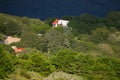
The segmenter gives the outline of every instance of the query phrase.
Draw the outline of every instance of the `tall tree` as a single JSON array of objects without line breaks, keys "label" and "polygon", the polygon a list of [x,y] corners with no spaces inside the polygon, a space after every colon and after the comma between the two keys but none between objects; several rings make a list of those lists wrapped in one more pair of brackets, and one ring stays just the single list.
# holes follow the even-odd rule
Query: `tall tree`
[{"label": "tall tree", "polygon": [[8,74],[12,72],[13,70],[14,72],[14,59],[12,59],[11,55],[9,54],[11,53],[9,53],[3,49],[3,48],[0,44],[0,79],[2,79],[6,77],[7,75]]}]

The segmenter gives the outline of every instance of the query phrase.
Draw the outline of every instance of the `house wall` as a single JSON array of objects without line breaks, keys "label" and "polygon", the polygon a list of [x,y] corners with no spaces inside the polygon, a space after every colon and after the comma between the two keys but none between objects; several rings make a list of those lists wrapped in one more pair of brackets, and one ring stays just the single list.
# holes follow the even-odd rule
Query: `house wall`
[{"label": "house wall", "polygon": [[20,42],[21,39],[19,38],[14,38],[10,36],[9,36],[4,40],[4,44],[10,44],[16,42]]},{"label": "house wall", "polygon": [[62,24],[62,26],[67,26],[67,25],[69,21],[65,20],[59,20],[58,24]]},{"label": "house wall", "polygon": [[60,21],[56,22],[56,24],[53,24],[53,27],[62,26],[68,26],[66,25],[70,22],[66,20],[58,20]]}]

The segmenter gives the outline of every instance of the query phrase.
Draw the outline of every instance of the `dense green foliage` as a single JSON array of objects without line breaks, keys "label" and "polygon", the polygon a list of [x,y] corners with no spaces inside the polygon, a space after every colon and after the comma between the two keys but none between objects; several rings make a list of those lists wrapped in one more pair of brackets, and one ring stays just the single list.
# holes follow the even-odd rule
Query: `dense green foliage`
[{"label": "dense green foliage", "polygon": [[114,27],[118,29],[120,29],[120,21],[119,23],[120,19],[120,12],[112,12],[108,14],[106,20],[105,19],[105,24],[110,27]]},{"label": "dense green foliage", "polygon": [[106,28],[97,28],[97,29],[92,31],[91,39],[92,41],[97,43],[101,42],[105,42],[107,40],[110,33],[110,31]]},{"label": "dense green foliage", "polygon": [[36,72],[40,73],[42,76],[46,76],[53,72],[55,69],[54,67],[46,57],[40,52],[36,50],[33,50],[35,51],[30,54],[22,54],[19,59],[20,61],[21,67],[20,65],[21,69],[23,69]]},{"label": "dense green foliage", "polygon": [[12,18],[7,15],[5,16],[2,14],[0,14],[0,33],[4,34],[5,35],[14,35],[19,36],[21,34],[22,30],[22,26],[16,19]]},{"label": "dense green foliage", "polygon": [[28,47],[36,48],[37,49],[43,52],[47,52],[47,42],[44,38],[40,36],[35,34],[36,33],[30,32],[29,31],[25,33],[20,37],[22,38],[21,43],[18,43],[19,46]]},{"label": "dense green foliage", "polygon": [[75,74],[83,76],[88,80],[96,80],[100,79],[99,80],[103,79],[110,80],[115,79],[113,80],[118,80],[120,77],[119,78],[120,74],[119,75],[120,67],[119,69],[120,65],[120,59],[112,57],[104,56],[99,56],[95,57],[89,54],[77,53],[72,51],[66,50],[61,50],[63,51],[59,51],[52,60],[53,65],[55,65],[55,67],[59,70],[60,70],[64,71],[68,73]]},{"label": "dense green foliage", "polygon": [[66,48],[70,48],[70,42],[68,38],[68,35],[65,34],[60,32],[61,31],[55,30],[50,30],[48,31],[47,31],[45,35],[45,39],[47,40],[48,44],[48,52],[53,53],[57,52],[58,50]]},{"label": "dense green foliage", "polygon": [[[32,19],[25,17],[24,17],[20,19],[24,26],[24,31],[25,33],[27,29],[28,32],[28,30],[38,34],[39,33],[44,34],[46,30],[48,30],[50,28],[49,25],[46,24],[41,21],[42,20],[36,19]],[[23,34],[24,34],[24,33],[23,32]]]},{"label": "dense green foliage", "polygon": [[38,34],[39,33],[43,33],[41,34],[45,33],[46,30],[50,28],[49,25],[46,24],[41,21],[42,20],[30,18],[24,17],[21,18],[16,16],[12,16],[4,14],[0,14],[0,33],[1,33],[8,36],[11,35],[18,36],[24,34],[24,32],[29,31],[31,31]]},{"label": "dense green foliage", "polygon": [[[26,17],[21,17],[13,16],[5,14],[0,14],[0,44],[3,46],[0,46],[0,78],[2,79],[8,76],[10,76],[7,78],[13,77],[13,75],[9,75],[10,73],[15,74],[16,71],[20,76],[24,76],[27,80],[31,80],[32,77],[29,75],[29,71],[42,76],[47,76],[51,74],[52,72],[56,71],[64,71],[65,73],[72,74],[80,76],[84,79],[89,80],[119,80],[120,78],[120,58],[119,60],[120,54],[120,12],[111,12],[104,18],[98,18],[94,16],[89,14],[84,14],[79,16],[73,17],[75,16],[63,16],[62,19],[68,20],[70,21],[67,28],[63,28],[60,26],[56,28],[51,28],[52,24],[51,24],[55,19],[54,17],[44,20],[44,22],[39,19],[30,18]],[[3,43],[6,36],[12,36],[21,38],[20,42],[7,45]],[[23,51],[16,56],[14,54],[14,50],[10,47],[12,46],[23,47],[24,49]],[[18,78],[13,78],[16,79]]]},{"label": "dense green foliage", "polygon": [[11,57],[13,56],[5,50],[4,50],[3,46],[0,45],[0,79],[3,79],[4,78],[9,74],[14,71],[14,63],[15,63],[13,58],[15,57]]},{"label": "dense green foliage", "polygon": [[[109,28],[109,29],[115,27],[116,29],[120,29],[119,27],[120,23],[119,24],[120,16],[120,12],[112,12],[108,14],[107,17],[103,18],[98,18],[92,15],[86,14],[80,15],[82,16],[73,17],[71,18],[70,16],[70,20],[69,27],[72,27],[74,32],[72,33],[75,35],[79,35],[81,33],[90,34],[92,31],[93,30],[100,27],[105,27],[105,26]],[[114,31],[113,28],[112,30]]]}]

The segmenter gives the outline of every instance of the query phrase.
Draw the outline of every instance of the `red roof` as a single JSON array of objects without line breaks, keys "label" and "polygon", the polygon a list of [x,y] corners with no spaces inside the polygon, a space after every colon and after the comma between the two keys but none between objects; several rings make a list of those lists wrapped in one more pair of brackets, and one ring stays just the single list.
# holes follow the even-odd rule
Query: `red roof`
[{"label": "red roof", "polygon": [[23,51],[23,48],[17,48],[18,51]]},{"label": "red roof", "polygon": [[15,50],[15,54],[18,54],[18,52],[21,52],[25,49],[21,48],[16,48]]},{"label": "red roof", "polygon": [[59,19],[57,19],[51,24],[55,24],[58,23]]}]

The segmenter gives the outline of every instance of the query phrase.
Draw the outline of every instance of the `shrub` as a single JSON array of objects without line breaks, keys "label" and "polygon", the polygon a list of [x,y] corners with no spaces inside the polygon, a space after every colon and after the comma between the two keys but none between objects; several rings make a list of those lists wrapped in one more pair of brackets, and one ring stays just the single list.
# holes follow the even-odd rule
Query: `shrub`
[{"label": "shrub", "polygon": [[[77,42],[79,41],[73,41],[72,43],[71,41],[71,46],[72,50],[79,52],[89,52],[90,50],[94,50],[95,48],[94,44],[90,42],[81,41]],[[77,46],[77,47],[76,48],[76,46]]]},{"label": "shrub", "polygon": [[22,76],[28,79],[32,78],[31,77],[31,76],[27,74],[27,72],[28,71],[22,70],[20,74]]},{"label": "shrub", "polygon": [[120,73],[120,60],[119,58],[109,57],[104,55],[103,57],[103,55],[95,57],[89,54],[77,53],[72,51],[66,50],[62,50],[58,52],[52,60],[53,64],[58,69],[56,70],[60,70],[68,73],[75,74],[79,75],[87,79],[88,80],[99,80],[103,79],[110,80],[115,79],[113,80],[118,80],[120,79],[119,75],[120,77],[119,71]]},{"label": "shrub", "polygon": [[113,49],[107,44],[103,43],[97,45],[101,52],[101,53],[110,54],[114,53]]},{"label": "shrub", "polygon": [[68,37],[69,36],[59,31],[55,30],[50,29],[52,30],[47,31],[45,35],[45,39],[47,40],[48,48],[48,52],[52,53],[56,53],[58,50],[66,48],[70,48],[70,42]]},{"label": "shrub", "polygon": [[[74,66],[76,65],[72,64],[74,61],[75,56],[74,58],[74,56],[78,53],[67,50],[61,50],[57,53],[56,54],[55,56],[52,60],[52,64],[55,65],[56,68],[61,70],[69,72],[69,70],[70,72],[69,67],[72,67],[74,70]],[[71,70],[71,72],[72,72],[72,71]]]},{"label": "shrub", "polygon": [[0,44],[0,79],[3,79],[4,78],[9,74],[14,71],[15,68],[14,63],[14,59],[12,58],[15,58],[11,56],[11,54],[4,50],[2,46]]},{"label": "shrub", "polygon": [[38,34],[39,33],[44,34],[49,28],[50,30],[50,26],[46,24],[39,19],[36,19],[24,17],[22,18],[21,19],[21,20],[24,25],[24,31],[26,29],[30,31]]},{"label": "shrub", "polygon": [[40,73],[42,76],[46,76],[53,72],[55,70],[54,66],[52,66],[50,62],[42,53],[38,52],[36,53],[32,53],[27,55],[26,54],[27,58],[24,58],[24,54],[22,58],[22,56],[19,58],[22,59],[20,62],[23,69],[24,69],[36,72]]},{"label": "shrub", "polygon": [[114,34],[110,34],[108,37],[108,42],[112,43],[116,43],[117,41],[117,36]]},{"label": "shrub", "polygon": [[91,37],[91,41],[96,42],[94,43],[106,42],[110,33],[110,31],[106,28],[98,28],[95,30],[93,30]]},{"label": "shrub", "polygon": [[23,24],[19,23],[20,22],[15,19],[15,18],[4,15],[1,15],[0,13],[0,33],[4,34],[5,35],[9,35],[7,36],[12,35],[16,35],[14,36],[18,35],[17,36],[21,35],[22,31],[22,25]]},{"label": "shrub", "polygon": [[21,42],[17,44],[19,46],[33,48],[35,48],[43,52],[47,52],[47,40],[40,36],[39,36],[36,34],[32,32],[27,31],[29,32],[24,33],[21,38],[22,38]]}]

